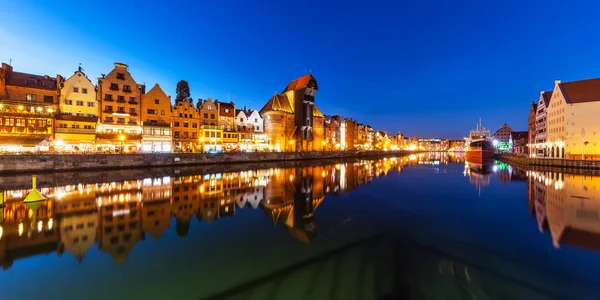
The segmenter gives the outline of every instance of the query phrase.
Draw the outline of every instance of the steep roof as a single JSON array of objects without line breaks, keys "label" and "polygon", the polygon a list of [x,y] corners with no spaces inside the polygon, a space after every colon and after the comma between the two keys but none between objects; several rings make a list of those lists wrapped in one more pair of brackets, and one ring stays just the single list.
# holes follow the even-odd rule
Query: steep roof
[{"label": "steep roof", "polygon": [[[291,90],[294,90],[307,86],[311,79],[315,81],[316,83],[316,79],[311,75],[313,74],[307,74],[290,82],[287,86],[282,93],[284,93]],[[318,89],[318,87],[315,88]]]},{"label": "steep roof", "polygon": [[549,104],[552,97],[553,91],[545,91],[543,92],[542,93],[542,98],[544,102],[545,107],[549,107]]},{"label": "steep roof", "polygon": [[575,81],[570,82],[558,83],[558,85],[562,92],[564,96],[567,103],[582,103],[587,102],[600,101],[600,78],[594,78],[596,79],[591,79]]},{"label": "steep roof", "polygon": [[261,114],[268,111],[280,111],[288,113],[293,113],[293,109],[286,95],[284,94],[276,94],[271,97],[271,98],[260,111]]}]

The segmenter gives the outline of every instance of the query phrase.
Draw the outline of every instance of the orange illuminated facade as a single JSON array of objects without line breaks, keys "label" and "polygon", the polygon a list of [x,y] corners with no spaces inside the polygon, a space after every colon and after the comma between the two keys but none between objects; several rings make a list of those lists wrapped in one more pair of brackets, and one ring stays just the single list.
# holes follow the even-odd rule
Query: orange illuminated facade
[{"label": "orange illuminated facade", "polygon": [[184,100],[171,107],[171,125],[173,136],[174,152],[198,152],[199,136],[200,129],[199,128],[199,109],[196,108],[191,101]]},{"label": "orange illuminated facade", "polygon": [[141,111],[142,133],[142,151],[146,153],[165,152],[171,152],[172,142],[171,119],[171,100],[157,83],[147,93],[142,96]]}]

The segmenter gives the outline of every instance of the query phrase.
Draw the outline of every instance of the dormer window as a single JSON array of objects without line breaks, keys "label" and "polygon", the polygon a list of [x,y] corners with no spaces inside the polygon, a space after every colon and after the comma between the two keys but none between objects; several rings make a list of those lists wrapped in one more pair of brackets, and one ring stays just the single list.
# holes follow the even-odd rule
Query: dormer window
[{"label": "dormer window", "polygon": [[224,113],[229,113],[229,109],[227,108],[226,107],[224,111],[226,112]]},{"label": "dormer window", "polygon": [[34,87],[36,82],[35,79],[28,79],[27,82],[27,86]]},{"label": "dormer window", "polygon": [[124,73],[117,73],[117,74],[116,78],[119,79],[124,80],[125,78]]}]

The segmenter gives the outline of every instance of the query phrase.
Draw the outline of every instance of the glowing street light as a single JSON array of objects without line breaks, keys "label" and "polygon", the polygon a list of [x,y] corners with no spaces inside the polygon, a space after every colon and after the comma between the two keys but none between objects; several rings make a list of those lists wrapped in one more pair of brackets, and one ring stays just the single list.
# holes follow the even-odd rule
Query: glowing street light
[{"label": "glowing street light", "polygon": [[119,134],[119,138],[121,145],[120,153],[123,154],[123,143],[125,139],[125,137],[122,133],[120,136]]}]

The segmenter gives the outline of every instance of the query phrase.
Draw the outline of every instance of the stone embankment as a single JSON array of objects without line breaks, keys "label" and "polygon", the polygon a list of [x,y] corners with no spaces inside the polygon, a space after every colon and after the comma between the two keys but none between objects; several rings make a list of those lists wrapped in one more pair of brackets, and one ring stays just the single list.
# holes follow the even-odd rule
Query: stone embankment
[{"label": "stone embankment", "polygon": [[414,153],[409,151],[341,151],[337,152],[251,152],[210,154],[204,153],[172,153],[150,154],[126,154],[122,155],[116,154],[71,154],[67,155],[53,154],[25,155],[0,155],[0,173],[51,172],[96,170],[167,167],[179,166],[227,164],[235,164],[257,162],[265,162],[315,160],[323,160],[349,158],[370,158],[400,156]]},{"label": "stone embankment", "polygon": [[523,166],[534,167],[549,167],[563,169],[579,169],[596,170],[600,170],[600,161],[596,160],[584,160],[562,159],[534,158],[530,158],[521,156],[511,155],[501,155],[496,158],[502,161]]}]

